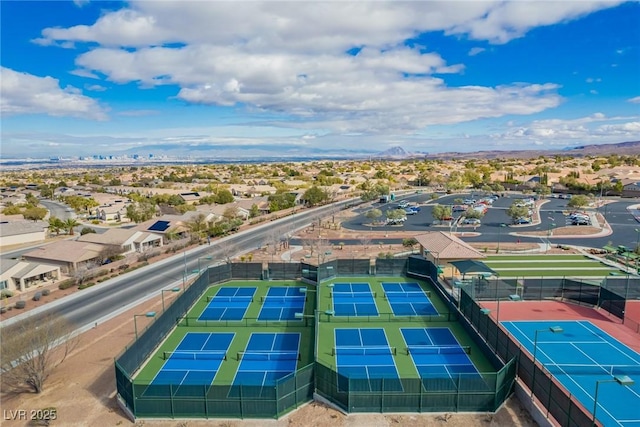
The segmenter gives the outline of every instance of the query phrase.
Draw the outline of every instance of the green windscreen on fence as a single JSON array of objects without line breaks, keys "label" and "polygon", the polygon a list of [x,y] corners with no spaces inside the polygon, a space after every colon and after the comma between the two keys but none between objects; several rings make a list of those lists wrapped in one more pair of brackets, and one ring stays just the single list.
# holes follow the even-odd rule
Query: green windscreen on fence
[{"label": "green windscreen on fence", "polygon": [[320,363],[316,363],[315,368],[316,392],[334,403],[347,412],[493,412],[511,392],[515,377],[515,360],[512,360],[498,372],[426,377],[422,378],[358,379],[348,378]]},{"label": "green windscreen on fence", "polygon": [[[497,372],[453,375],[445,377],[381,379],[350,379],[341,375],[334,369],[319,362],[312,363],[277,381],[273,386],[201,385],[163,385],[135,382],[133,377],[166,336],[176,327],[213,326],[184,316],[210,285],[234,279],[262,279],[265,273],[262,264],[244,263],[210,267],[152,322],[139,337],[115,362],[115,371],[118,396],[136,417],[161,418],[277,418],[296,407],[312,399],[314,391],[347,412],[494,412],[512,391],[517,364],[511,359]],[[388,277],[408,273],[407,259],[378,259],[374,266],[367,260],[341,260],[324,263],[316,268],[308,264],[280,263],[267,270],[267,274],[286,279],[302,279],[311,283],[335,276],[337,271],[359,275],[367,271],[373,275]],[[450,322],[459,320],[460,315],[455,306],[448,304],[447,312],[432,316],[397,317],[389,313],[355,319],[347,316],[334,317],[326,313],[319,313],[319,321],[337,323],[417,322],[426,323]],[[411,269],[422,277],[437,277],[437,268],[430,262],[413,258]],[[226,326],[255,327],[271,326],[270,322],[245,319],[238,322],[229,322]],[[278,322],[278,326],[313,326],[314,319],[305,318],[293,321]],[[214,326],[224,326],[225,322],[217,321]],[[501,338],[494,334],[494,340]]]}]

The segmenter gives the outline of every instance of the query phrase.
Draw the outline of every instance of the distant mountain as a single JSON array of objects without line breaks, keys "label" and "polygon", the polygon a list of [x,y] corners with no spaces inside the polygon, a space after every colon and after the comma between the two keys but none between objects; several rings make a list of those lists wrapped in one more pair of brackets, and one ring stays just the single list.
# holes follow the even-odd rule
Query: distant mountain
[{"label": "distant mountain", "polygon": [[428,155],[425,153],[414,153],[408,152],[400,146],[393,146],[386,150],[376,154],[370,157],[377,159],[407,159],[425,157]]},{"label": "distant mountain", "polygon": [[148,153],[152,153],[185,160],[190,159],[196,159],[201,162],[208,161],[222,161],[226,162],[243,161],[277,160],[288,161],[297,161],[321,159],[357,159],[366,158],[370,153],[362,150],[313,148],[294,144],[233,145],[214,145],[202,144],[194,145],[172,144],[159,144],[155,145],[146,145],[143,149],[137,148],[128,149],[123,154],[130,155]]},{"label": "distant mountain", "polygon": [[431,154],[428,157],[432,159],[480,159],[511,158],[528,159],[542,156],[567,155],[578,157],[585,156],[598,156],[614,154],[623,155],[640,155],[640,141],[630,141],[621,143],[607,144],[599,144],[569,147],[555,150],[516,150],[504,151],[500,150],[469,152],[451,152]]}]

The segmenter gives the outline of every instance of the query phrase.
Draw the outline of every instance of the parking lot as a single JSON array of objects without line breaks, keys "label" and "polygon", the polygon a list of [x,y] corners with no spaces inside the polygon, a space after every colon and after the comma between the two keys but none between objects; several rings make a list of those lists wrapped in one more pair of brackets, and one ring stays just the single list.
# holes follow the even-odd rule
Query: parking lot
[{"label": "parking lot", "polygon": [[[478,222],[474,221],[467,223],[462,217],[466,208],[457,210],[454,207],[464,205],[460,202],[476,200],[484,197],[478,194],[466,193],[442,195],[433,200],[429,192],[401,197],[389,203],[373,203],[370,208],[362,209],[360,215],[344,223],[345,228],[353,230],[372,230],[371,221],[363,215],[368,210],[374,208],[382,210],[382,218],[386,218],[386,212],[391,209],[401,209],[399,204],[404,201],[410,206],[416,206],[420,209],[406,216],[401,221],[375,226],[375,230],[389,232],[401,230],[418,232],[441,231],[464,233],[471,233],[461,238],[474,242],[519,241],[530,241],[541,242],[541,238],[534,236],[529,237],[520,233],[535,232],[553,240],[554,244],[572,242],[567,234],[553,235],[552,230],[562,227],[576,227],[600,226],[595,218],[596,212],[600,212],[607,220],[611,227],[611,234],[604,237],[581,236],[581,246],[600,247],[610,243],[634,246],[640,225],[626,209],[638,200],[621,199],[610,199],[612,202],[597,209],[583,209],[577,214],[567,206],[569,198],[547,198],[534,212],[530,222],[526,220],[514,222],[507,214],[507,209],[516,201],[529,199],[527,195],[506,193],[504,197],[497,198]],[[451,220],[439,221],[433,219],[433,207],[437,204],[453,207]]]}]

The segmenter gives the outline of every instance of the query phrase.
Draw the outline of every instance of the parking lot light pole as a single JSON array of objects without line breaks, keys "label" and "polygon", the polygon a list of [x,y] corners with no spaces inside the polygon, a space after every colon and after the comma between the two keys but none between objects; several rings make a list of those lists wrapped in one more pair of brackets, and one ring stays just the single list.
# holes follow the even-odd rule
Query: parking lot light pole
[{"label": "parking lot light pole", "polygon": [[496,252],[497,253],[499,253],[501,240],[502,229],[506,227],[507,226],[503,223],[502,222],[499,226],[498,241]]},{"label": "parking lot light pole", "polygon": [[[555,223],[551,222],[550,224],[549,222],[547,233],[547,242],[546,247],[545,254],[547,253],[551,245],[549,238],[550,238],[553,229],[556,225]],[[553,220],[553,218],[549,217],[548,218],[548,219]]]}]

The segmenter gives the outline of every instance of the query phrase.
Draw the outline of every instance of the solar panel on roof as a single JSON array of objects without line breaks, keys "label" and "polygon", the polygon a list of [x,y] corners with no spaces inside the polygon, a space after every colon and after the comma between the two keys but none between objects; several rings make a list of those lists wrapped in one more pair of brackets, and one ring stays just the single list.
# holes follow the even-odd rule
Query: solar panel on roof
[{"label": "solar panel on roof", "polygon": [[169,227],[170,223],[169,221],[165,221],[159,220],[161,221],[157,221],[147,229],[150,231],[157,231],[162,232],[166,231]]}]

